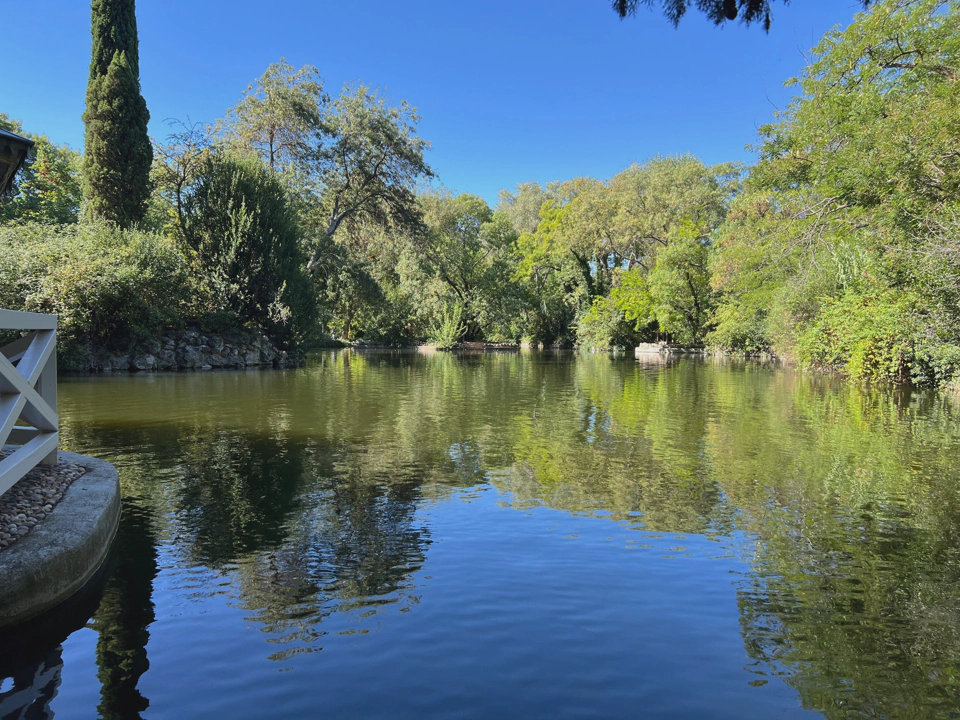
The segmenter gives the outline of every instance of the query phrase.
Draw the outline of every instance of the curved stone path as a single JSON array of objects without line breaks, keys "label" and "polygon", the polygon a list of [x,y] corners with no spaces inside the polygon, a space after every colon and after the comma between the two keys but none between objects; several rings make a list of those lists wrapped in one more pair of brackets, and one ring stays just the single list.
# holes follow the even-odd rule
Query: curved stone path
[{"label": "curved stone path", "polygon": [[[61,462],[54,466],[37,466],[0,497],[0,553],[14,545],[18,540],[27,535],[34,526],[45,518],[62,498],[64,492],[76,479],[84,474],[85,468],[78,464],[69,462]],[[8,455],[10,451],[0,451],[0,459]]]}]

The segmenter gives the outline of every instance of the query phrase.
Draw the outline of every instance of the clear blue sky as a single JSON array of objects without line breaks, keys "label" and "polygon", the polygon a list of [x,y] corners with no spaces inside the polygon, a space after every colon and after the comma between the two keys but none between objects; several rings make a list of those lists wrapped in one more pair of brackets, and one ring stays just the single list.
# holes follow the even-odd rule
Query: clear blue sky
[{"label": "clear blue sky", "polygon": [[[608,0],[430,0],[345,2],[328,0],[139,0],[138,5],[142,89],[152,116],[150,134],[161,137],[167,133],[166,118],[214,121],[270,63],[283,56],[294,65],[317,65],[330,91],[357,80],[382,87],[393,100],[408,99],[422,114],[421,135],[433,144],[427,158],[445,186],[495,200],[497,189],[532,179],[541,182],[584,175],[606,178],[630,164],[656,154],[692,152],[707,162],[746,160],[758,126],[770,120],[774,106],[784,107],[793,92],[782,85],[804,65],[804,53],[832,26],[850,22],[858,6],[851,0],[795,0],[788,7],[778,3],[771,32],[734,25],[718,30],[692,11],[676,30],[656,11],[641,11],[637,18],[620,21],[610,9]],[[90,49],[89,3],[84,0],[0,0],[0,12],[23,23],[20,35],[12,23],[5,31],[0,110],[23,121],[25,129],[80,148],[83,138],[82,112]]]}]

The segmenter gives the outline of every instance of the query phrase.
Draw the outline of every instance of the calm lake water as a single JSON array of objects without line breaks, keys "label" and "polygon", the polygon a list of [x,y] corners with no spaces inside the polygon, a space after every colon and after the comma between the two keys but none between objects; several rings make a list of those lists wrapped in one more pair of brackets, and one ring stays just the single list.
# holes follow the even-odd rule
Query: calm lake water
[{"label": "calm lake water", "polygon": [[662,366],[603,356],[535,354],[439,355],[334,352],[317,355],[304,370],[63,378],[60,389],[64,448],[108,459],[119,467],[125,504],[113,560],[96,590],[27,646],[0,648],[0,710],[18,718],[732,718],[960,718],[960,407],[934,394],[862,389],[827,378],[747,364],[684,360]]}]

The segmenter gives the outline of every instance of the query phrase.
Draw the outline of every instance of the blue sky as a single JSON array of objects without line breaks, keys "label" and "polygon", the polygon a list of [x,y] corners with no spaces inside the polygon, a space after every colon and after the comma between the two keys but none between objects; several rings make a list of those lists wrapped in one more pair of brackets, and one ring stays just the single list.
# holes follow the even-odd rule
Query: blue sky
[{"label": "blue sky", "polygon": [[[796,0],[789,6],[777,4],[771,33],[735,24],[718,30],[692,11],[676,30],[656,11],[641,10],[637,18],[620,21],[609,8],[609,0],[431,0],[340,2],[324,0],[139,0],[138,5],[142,89],[152,116],[150,134],[165,136],[167,118],[214,121],[269,64],[282,56],[295,65],[317,65],[329,91],[358,80],[381,87],[391,99],[408,99],[422,114],[421,135],[433,144],[427,158],[445,186],[495,201],[497,190],[529,179],[542,182],[584,175],[606,178],[633,162],[658,154],[692,152],[708,163],[751,159],[746,147],[777,107],[784,107],[793,93],[782,84],[804,65],[803,54],[833,25],[849,23],[858,7],[852,0]],[[83,137],[82,112],[90,48],[89,3],[84,0],[0,0],[0,10],[26,20],[19,36],[6,29],[0,110],[23,121],[25,129],[80,148]]]}]

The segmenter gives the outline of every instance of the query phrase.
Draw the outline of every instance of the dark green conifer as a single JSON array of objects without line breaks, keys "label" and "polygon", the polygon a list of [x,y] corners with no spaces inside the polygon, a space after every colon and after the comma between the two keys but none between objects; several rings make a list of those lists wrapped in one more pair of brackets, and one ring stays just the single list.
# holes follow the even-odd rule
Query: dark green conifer
[{"label": "dark green conifer", "polygon": [[123,228],[143,220],[149,195],[149,173],[152,161],[152,149],[147,132],[149,113],[140,91],[138,42],[134,0],[91,0],[92,57],[83,119],[86,125],[84,183],[84,189],[90,215],[111,221]]}]

